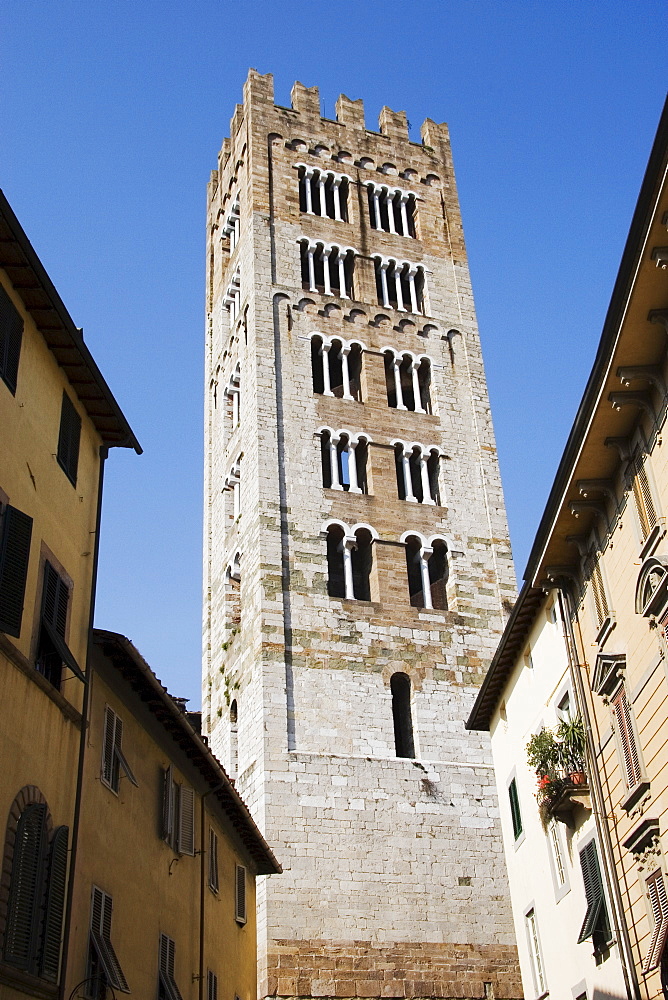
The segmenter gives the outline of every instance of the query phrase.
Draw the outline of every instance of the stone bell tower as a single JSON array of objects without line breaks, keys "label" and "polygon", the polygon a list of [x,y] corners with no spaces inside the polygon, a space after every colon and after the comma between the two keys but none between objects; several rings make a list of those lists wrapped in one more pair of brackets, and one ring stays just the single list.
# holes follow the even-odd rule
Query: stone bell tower
[{"label": "stone bell tower", "polygon": [[208,187],[204,607],[204,724],[214,751],[228,768],[285,871],[259,884],[259,995],[290,997],[517,997],[521,996],[489,751],[481,734],[465,732],[464,723],[504,625],[515,582],[447,128],[427,119],[420,144],[409,139],[406,114],[382,108],[378,132],[366,128],[362,102],[339,97],[334,120],[321,117],[318,89],[294,84],[291,108],[274,105],[272,77],[251,70]]}]

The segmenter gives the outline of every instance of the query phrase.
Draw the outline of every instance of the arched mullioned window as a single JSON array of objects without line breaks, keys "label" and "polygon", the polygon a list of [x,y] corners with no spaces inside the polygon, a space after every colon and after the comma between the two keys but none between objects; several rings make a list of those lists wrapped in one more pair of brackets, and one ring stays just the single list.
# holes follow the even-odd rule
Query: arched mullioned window
[{"label": "arched mullioned window", "polygon": [[363,434],[355,435],[345,430],[333,431],[329,428],[323,428],[319,431],[321,443],[322,480],[324,487],[354,493],[368,493],[368,481],[367,470],[369,437]]},{"label": "arched mullioned window", "polygon": [[0,944],[2,957],[5,963],[54,984],[58,981],[62,931],[62,921],[66,887],[68,852],[68,829],[65,825],[54,829],[45,798],[34,786],[27,786],[20,791],[10,809],[7,827],[0,894]]},{"label": "arched mullioned window", "polygon": [[392,675],[390,682],[392,698],[392,708],[396,756],[404,758],[415,758],[415,752],[411,706],[411,686],[410,679],[405,673],[399,672]]},{"label": "arched mullioned window", "polygon": [[415,607],[438,610],[448,610],[447,585],[449,569],[447,556],[448,550],[446,541],[438,536],[433,536],[428,542],[418,533],[407,532],[402,537],[406,550],[407,576],[410,604]]},{"label": "arched mullioned window", "polygon": [[372,546],[377,534],[369,525],[359,524],[350,528],[341,522],[331,521],[323,528],[327,541],[328,585],[328,594],[332,597],[371,601],[371,576],[373,565],[373,555]]},{"label": "arched mullioned window", "polygon": [[331,171],[300,164],[298,166],[299,174],[300,212],[328,217],[337,221],[348,221],[348,202],[349,180],[348,176]]},{"label": "arched mullioned window", "polygon": [[363,345],[360,341],[347,341],[340,338],[330,338],[314,333],[311,337],[311,360],[313,387],[314,393],[361,402],[361,381]]},{"label": "arched mullioned window", "polygon": [[425,314],[425,273],[423,265],[418,265],[405,261],[400,261],[380,255],[374,255],[375,274],[378,303],[387,308],[393,308],[399,311],[406,311],[416,314]]},{"label": "arched mullioned window", "polygon": [[424,356],[416,356],[408,352],[401,353],[390,347],[383,349],[388,405],[393,408],[431,414],[432,410],[431,389],[431,360]]},{"label": "arched mullioned window", "polygon": [[236,552],[226,571],[225,578],[225,587],[228,610],[228,620],[230,629],[238,632],[241,622],[241,602],[240,598],[241,580],[241,552]]},{"label": "arched mullioned window", "polygon": [[373,228],[387,232],[415,238],[416,233],[415,226],[416,204],[416,193],[367,180],[369,211],[369,217]]},{"label": "arched mullioned window", "polygon": [[398,497],[403,500],[433,505],[440,504],[439,475],[440,451],[436,446],[427,447],[417,443],[408,444],[401,441],[394,441]]},{"label": "arched mullioned window", "polygon": [[354,298],[353,281],[355,249],[302,238],[300,242],[301,252],[301,266],[302,286],[310,291],[347,299]]}]

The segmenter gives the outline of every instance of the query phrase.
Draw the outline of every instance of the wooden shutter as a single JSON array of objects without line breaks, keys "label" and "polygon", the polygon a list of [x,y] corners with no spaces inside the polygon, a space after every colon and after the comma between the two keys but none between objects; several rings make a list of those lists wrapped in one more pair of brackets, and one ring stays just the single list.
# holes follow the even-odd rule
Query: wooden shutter
[{"label": "wooden shutter", "polygon": [[117,792],[118,788],[118,780],[113,784],[114,766],[114,762],[115,756],[114,752],[116,736],[116,724],[118,720],[115,713],[109,706],[105,706],[104,713],[103,751],[102,760],[102,779],[105,784]]},{"label": "wooden shutter", "polygon": [[46,805],[36,803],[26,807],[19,820],[15,839],[4,943],[4,957],[7,962],[29,972],[36,972],[39,943],[39,921],[43,892],[46,839]]},{"label": "wooden shutter", "polygon": [[612,703],[612,711],[617,731],[627,787],[633,789],[642,779],[642,772],[630,708],[624,687],[622,687]]},{"label": "wooden shutter", "polygon": [[592,839],[580,852],[580,858],[587,903],[587,908],[578,939],[578,944],[592,936],[597,925],[603,904],[603,891],[595,843]]},{"label": "wooden shutter", "polygon": [[179,853],[194,856],[195,844],[194,819],[195,809],[195,794],[192,788],[182,785],[179,790],[179,820],[177,849]]},{"label": "wooden shutter", "polygon": [[111,896],[93,885],[92,896],[91,919],[91,938],[106,978],[110,986],[123,992],[130,992],[128,984],[114,950],[111,940],[111,928],[113,904]]},{"label": "wooden shutter", "polygon": [[590,580],[595,607],[598,627],[600,627],[609,615],[609,609],[600,566],[600,561],[596,561],[593,567]]},{"label": "wooden shutter", "polygon": [[59,463],[74,486],[76,487],[81,427],[81,419],[65,390],[63,394],[57,456]]},{"label": "wooden shutter", "polygon": [[218,976],[210,970],[208,970],[207,977],[207,1000],[218,1000]]},{"label": "wooden shutter", "polygon": [[213,828],[209,829],[209,887],[215,892],[219,891],[218,854],[218,838]]},{"label": "wooden shutter", "polygon": [[246,868],[241,865],[236,865],[235,886],[235,918],[237,922],[244,923],[247,921],[246,895]]},{"label": "wooden shutter", "polygon": [[42,615],[62,638],[65,637],[67,618],[67,611],[69,600],[69,587],[47,560],[45,564],[44,579],[44,589],[42,603]]},{"label": "wooden shutter", "polygon": [[634,467],[633,492],[643,540],[646,540],[657,522],[656,512],[650,489],[647,473],[643,459],[637,459]]},{"label": "wooden shutter", "polygon": [[0,286],[0,376],[14,396],[16,391],[23,330],[23,320],[3,287]]},{"label": "wooden shutter", "polygon": [[173,769],[171,765],[163,771],[163,822],[162,839],[173,847],[175,817],[175,790],[173,776]]},{"label": "wooden shutter", "polygon": [[7,504],[2,516],[0,542],[0,630],[19,639],[20,635],[33,521],[28,515]]},{"label": "wooden shutter", "polygon": [[165,934],[160,934],[159,963],[159,975],[160,981],[166,996],[167,1000],[182,1000],[181,994],[176,983],[174,974],[175,964],[175,942]]},{"label": "wooden shutter", "polygon": [[668,932],[668,897],[662,871],[657,871],[646,882],[654,922],[654,926],[650,943],[642,968],[643,974],[647,973],[658,966],[662,956]]},{"label": "wooden shutter", "polygon": [[41,976],[54,983],[58,981],[61,943],[63,913],[66,889],[68,850],[68,827],[60,826],[54,832],[51,843],[45,910],[41,963]]},{"label": "wooden shutter", "polygon": [[508,787],[514,838],[517,839],[522,832],[523,828],[518,794],[516,780],[513,778]]}]

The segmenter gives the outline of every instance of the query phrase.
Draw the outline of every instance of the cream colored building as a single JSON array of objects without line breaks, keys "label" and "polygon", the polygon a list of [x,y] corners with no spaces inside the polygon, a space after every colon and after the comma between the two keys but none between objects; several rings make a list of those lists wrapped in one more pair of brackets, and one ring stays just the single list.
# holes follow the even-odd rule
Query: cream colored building
[{"label": "cream colored building", "polygon": [[[516,871],[515,848],[509,840],[507,779],[511,753],[517,754],[518,777],[528,781],[521,750],[530,728],[543,718],[554,718],[567,657],[569,692],[587,727],[587,771],[602,888],[589,882],[587,897],[594,909],[605,903],[609,911],[613,952],[619,955],[628,996],[652,1000],[668,994],[668,890],[666,856],[668,849],[668,550],[668,457],[666,453],[668,296],[668,111],[664,109],[635,211],[595,361],[525,572],[525,585],[468,722],[474,728],[491,727],[501,801],[506,798],[505,832],[516,924],[528,882],[526,875]],[[548,630],[543,609],[554,603],[562,609],[563,634],[560,655],[537,653],[529,670],[522,659],[533,640],[542,651]],[[541,934],[550,991],[551,920],[563,912],[561,901],[545,911]],[[537,866],[549,847],[538,836],[526,867]],[[562,947],[575,950],[579,928],[576,920]],[[584,837],[593,820],[582,819],[575,832]],[[563,981],[563,971],[557,971],[557,995]],[[539,931],[542,917],[535,903]],[[599,963],[593,982],[604,967]]]}]

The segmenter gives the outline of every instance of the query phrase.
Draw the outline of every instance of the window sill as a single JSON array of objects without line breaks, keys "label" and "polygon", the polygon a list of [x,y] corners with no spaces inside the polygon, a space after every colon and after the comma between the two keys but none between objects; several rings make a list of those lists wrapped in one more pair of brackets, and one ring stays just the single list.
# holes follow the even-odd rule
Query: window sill
[{"label": "window sill", "polygon": [[639,801],[650,788],[650,782],[647,780],[643,780],[637,784],[634,788],[630,790],[625,799],[621,802],[620,807],[627,812]]},{"label": "window sill", "polygon": [[0,983],[25,993],[31,997],[41,1000],[55,1000],[59,994],[58,986],[47,982],[31,974],[3,963],[0,966]]},{"label": "window sill", "polygon": [[4,634],[0,633],[0,653],[5,654],[10,661],[48,696],[58,707],[66,718],[77,726],[81,726],[81,715],[74,707],[23,655],[7,638]]}]

